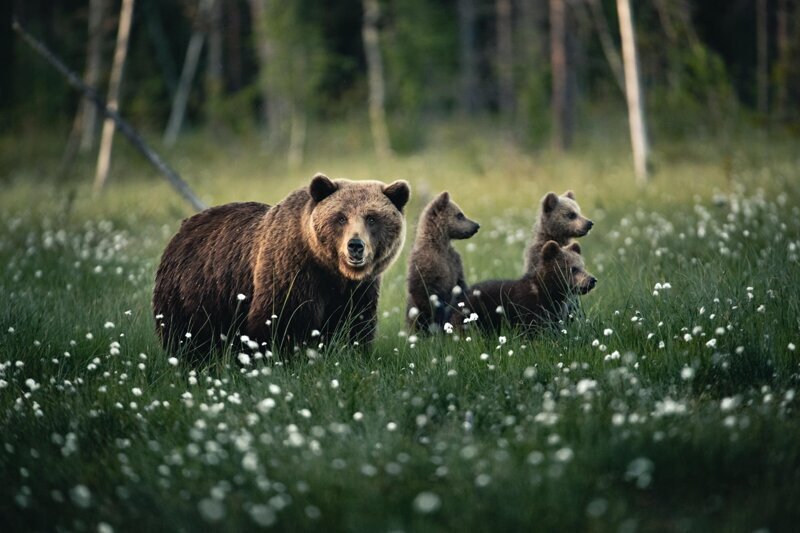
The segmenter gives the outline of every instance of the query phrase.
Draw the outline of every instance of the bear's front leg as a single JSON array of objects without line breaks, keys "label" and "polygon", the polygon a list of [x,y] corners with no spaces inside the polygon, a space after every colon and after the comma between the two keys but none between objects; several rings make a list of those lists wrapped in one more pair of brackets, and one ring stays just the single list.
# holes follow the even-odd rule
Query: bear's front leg
[{"label": "bear's front leg", "polygon": [[444,313],[441,324],[448,322],[452,323],[453,318],[455,315],[457,319],[460,314],[460,308],[458,307],[458,303],[463,301],[466,296],[467,296],[468,286],[464,278],[463,272],[461,272],[457,280],[457,282],[448,298],[446,299],[447,303],[445,307]]},{"label": "bear's front leg", "polygon": [[352,314],[348,322],[351,324],[349,332],[349,340],[351,344],[357,343],[362,346],[369,347],[373,341],[377,331],[377,314],[379,291],[379,280],[362,283],[354,292],[352,302],[353,300]]}]

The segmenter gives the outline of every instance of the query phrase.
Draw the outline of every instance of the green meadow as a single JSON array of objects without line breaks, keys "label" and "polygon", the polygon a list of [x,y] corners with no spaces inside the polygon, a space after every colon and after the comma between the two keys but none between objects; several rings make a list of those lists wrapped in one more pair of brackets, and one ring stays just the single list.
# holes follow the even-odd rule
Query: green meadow
[{"label": "green meadow", "polygon": [[[800,284],[800,152],[796,140],[754,129],[656,143],[652,183],[635,185],[626,130],[597,123],[568,155],[528,149],[485,124],[450,124],[426,130],[427,148],[381,161],[370,152],[366,124],[310,128],[306,161],[294,169],[255,137],[223,142],[208,134],[189,135],[164,155],[208,205],[251,199],[273,204],[321,170],[333,178],[409,180],[412,190],[405,252],[383,277],[378,338],[370,351],[337,344],[243,368],[231,353],[217,355],[209,365],[193,368],[161,350],[150,307],[155,269],[164,246],[191,210],[121,139],[115,147],[111,181],[102,195],[92,195],[93,161],[81,159],[58,180],[61,148],[57,141],[4,137],[0,142],[0,526],[5,531],[178,531],[271,529],[278,531],[788,531],[800,521]],[[443,189],[482,227],[474,238],[457,243],[470,282],[521,274],[523,252],[543,194],[571,189],[595,228],[580,241],[588,269],[600,282],[582,301],[578,318],[531,338],[510,329],[497,338],[474,331],[415,339],[404,331],[405,263],[420,209]]]}]

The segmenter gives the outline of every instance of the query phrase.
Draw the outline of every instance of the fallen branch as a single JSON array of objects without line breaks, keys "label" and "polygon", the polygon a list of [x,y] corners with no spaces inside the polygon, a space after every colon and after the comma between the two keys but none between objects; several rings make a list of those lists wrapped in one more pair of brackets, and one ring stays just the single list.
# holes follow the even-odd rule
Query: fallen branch
[{"label": "fallen branch", "polygon": [[147,160],[155,166],[166,178],[172,187],[198,211],[204,210],[206,206],[194,193],[187,184],[154,150],[149,147],[139,133],[124,119],[115,110],[109,109],[104,100],[93,87],[88,86],[77,74],[72,71],[44,45],[27,32],[14,17],[12,24],[13,30],[19,34],[25,42],[29,45],[51,65],[66,78],[68,84],[79,91],[90,101],[108,118],[115,122],[119,130]]}]

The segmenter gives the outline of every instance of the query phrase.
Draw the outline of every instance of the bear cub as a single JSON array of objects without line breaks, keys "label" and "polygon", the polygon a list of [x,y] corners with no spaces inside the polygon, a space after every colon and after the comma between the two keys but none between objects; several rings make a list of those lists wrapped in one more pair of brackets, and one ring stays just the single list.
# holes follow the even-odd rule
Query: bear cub
[{"label": "bear cub", "polygon": [[542,246],[539,254],[539,261],[533,273],[526,273],[518,280],[490,280],[473,285],[458,304],[464,317],[462,321],[465,326],[474,321],[480,329],[497,332],[504,323],[527,330],[536,329],[560,319],[564,303],[571,295],[586,294],[596,286],[597,279],[586,271],[578,242],[562,248],[556,241],[550,240]]},{"label": "bear cub", "polygon": [[533,228],[531,241],[526,249],[524,259],[524,272],[529,274],[533,272],[537,264],[543,245],[549,241],[554,241],[560,246],[567,246],[573,238],[585,236],[592,228],[593,222],[582,215],[578,204],[572,191],[568,191],[560,197],[551,191],[542,198],[539,216]]},{"label": "bear cub", "polygon": [[452,239],[467,239],[476,234],[480,227],[478,223],[467,218],[457,204],[451,200],[449,193],[444,191],[427,205],[420,216],[415,239],[408,266],[407,325],[410,331],[433,331],[441,328],[449,321],[452,310],[451,304],[453,297],[467,290],[461,258],[451,244]]},{"label": "bear cub", "polygon": [[349,342],[370,343],[375,335],[381,275],[399,255],[405,236],[404,208],[410,196],[409,185],[401,180],[393,182],[333,180],[318,173],[306,187],[295,190],[274,207],[254,202],[229,204],[209,209],[187,219],[165,249],[156,276],[152,307],[163,346],[170,351],[184,350],[195,359],[202,359],[229,335],[242,334],[269,349],[289,350],[309,342],[328,342],[341,332]]}]

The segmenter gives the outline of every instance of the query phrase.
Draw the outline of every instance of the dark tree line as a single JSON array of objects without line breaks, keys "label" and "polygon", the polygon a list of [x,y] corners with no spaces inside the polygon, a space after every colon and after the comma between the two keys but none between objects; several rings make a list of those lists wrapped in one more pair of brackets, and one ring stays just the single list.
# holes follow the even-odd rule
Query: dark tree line
[{"label": "dark tree line", "polygon": [[[493,116],[526,139],[568,149],[580,120],[581,105],[610,102],[624,105],[626,87],[617,0],[136,0],[120,97],[121,112],[143,127],[163,131],[169,123],[176,131],[188,127],[209,127],[221,135],[252,127],[264,132],[268,144],[286,146],[293,162],[301,160],[308,120],[340,119],[356,110],[369,117],[378,153],[412,148],[420,141],[423,118],[452,115]],[[793,123],[800,114],[800,7],[790,0],[655,0],[631,3],[645,107],[656,118],[686,115],[703,125],[718,123],[735,110],[750,110],[774,122]],[[10,27],[12,12],[90,82],[106,92],[111,73],[122,0],[13,0],[0,6],[3,27]],[[0,35],[0,103],[2,128],[54,124],[53,116],[73,123],[75,144],[86,151],[98,143],[98,117],[5,30]],[[709,122],[696,120],[699,113],[710,116]]]}]

